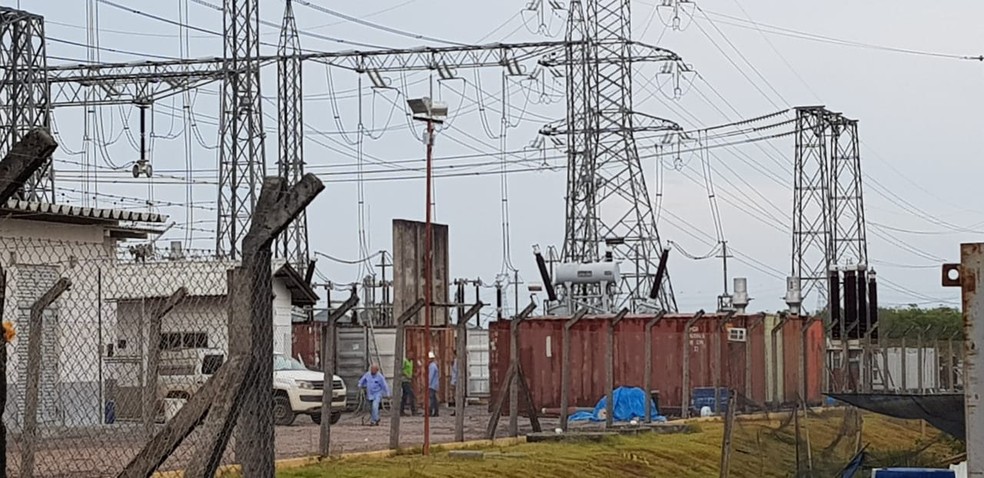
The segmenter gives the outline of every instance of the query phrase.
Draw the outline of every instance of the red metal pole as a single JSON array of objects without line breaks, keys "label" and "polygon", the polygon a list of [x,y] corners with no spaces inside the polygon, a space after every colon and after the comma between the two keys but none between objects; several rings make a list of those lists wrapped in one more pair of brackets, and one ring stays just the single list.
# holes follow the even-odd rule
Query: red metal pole
[{"label": "red metal pole", "polygon": [[[434,125],[432,120],[428,119],[427,123],[426,170],[425,256],[424,273],[425,303],[424,307],[425,317],[425,329],[424,348],[427,353],[431,353],[431,332],[432,312],[431,308],[432,300],[432,203],[432,158]],[[425,456],[429,454],[430,441],[429,364],[428,365],[428,389],[424,396],[424,441],[422,451]]]}]

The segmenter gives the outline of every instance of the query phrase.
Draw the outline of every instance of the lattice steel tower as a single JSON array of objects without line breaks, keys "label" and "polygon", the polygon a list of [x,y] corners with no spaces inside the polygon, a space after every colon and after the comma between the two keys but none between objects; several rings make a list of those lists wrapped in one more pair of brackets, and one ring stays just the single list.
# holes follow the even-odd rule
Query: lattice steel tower
[{"label": "lattice steel tower", "polygon": [[794,184],[792,277],[799,278],[805,305],[812,292],[817,293],[819,307],[823,308],[830,303],[828,280],[831,269],[835,267],[868,267],[868,262],[858,129],[857,121],[846,118],[823,107],[798,107],[796,113]]},{"label": "lattice steel tower", "polygon": [[567,217],[563,255],[565,261],[578,262],[597,261],[602,258],[607,242],[612,249],[613,259],[622,263],[622,282],[620,286],[620,305],[636,311],[641,302],[652,303],[663,310],[676,311],[676,306],[668,276],[664,276],[660,289],[652,290],[662,248],[634,136],[636,132],[674,129],[675,125],[660,119],[638,114],[633,110],[632,91],[632,63],[639,61],[679,61],[679,57],[669,51],[633,42],[631,38],[630,0],[586,0],[583,15],[580,2],[572,0],[567,36],[568,41],[583,40],[587,45],[568,46],[565,60],[567,77],[568,111],[566,130],[568,149]]},{"label": "lattice steel tower", "polygon": [[[0,157],[6,154],[15,143],[31,130],[38,127],[50,128],[49,88],[45,47],[44,20],[42,16],[14,9],[0,7],[0,102],[3,106],[0,110]],[[17,194],[17,198],[38,202],[54,202],[54,186],[52,165],[49,160],[34,174]]]},{"label": "lattice steel tower", "polygon": [[823,107],[804,107],[796,109],[795,152],[794,172],[792,277],[799,278],[804,301],[814,291],[818,291],[825,305],[827,298],[827,276],[831,263],[831,241],[830,229],[828,152],[829,130],[828,112]]},{"label": "lattice steel tower", "polygon": [[831,151],[832,156],[830,168],[833,175],[830,183],[832,222],[831,227],[833,252],[831,260],[836,265],[859,266],[868,267],[868,258],[860,156],[859,149],[858,122],[838,114],[830,117]]},{"label": "lattice steel tower", "polygon": [[[279,141],[278,174],[291,186],[299,182],[304,173],[303,136],[302,63],[299,56],[301,49],[291,0],[287,0],[285,8],[278,50]],[[284,258],[303,276],[309,265],[308,239],[306,213],[302,211],[300,215],[292,222],[277,241],[276,254]]]},{"label": "lattice steel tower", "polygon": [[221,145],[219,156],[219,187],[217,236],[216,253],[234,259],[238,258],[241,241],[248,229],[252,212],[261,187],[265,168],[261,106],[259,65],[259,23],[258,0],[224,0],[224,64],[228,73],[223,83],[220,123]]}]

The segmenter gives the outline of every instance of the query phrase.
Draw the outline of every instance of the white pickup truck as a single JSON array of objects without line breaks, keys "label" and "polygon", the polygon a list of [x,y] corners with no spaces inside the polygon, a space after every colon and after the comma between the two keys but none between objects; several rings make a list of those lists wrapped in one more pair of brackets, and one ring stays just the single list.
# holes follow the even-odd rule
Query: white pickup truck
[{"label": "white pickup truck", "polygon": [[[273,362],[274,374],[273,380],[274,420],[277,425],[291,425],[298,414],[307,414],[316,423],[321,423],[321,405],[324,386],[323,373],[309,370],[296,360],[282,354],[274,354]],[[220,349],[183,349],[162,351],[158,384],[158,399],[189,399],[223,363],[225,358],[225,351]],[[335,374],[332,386],[332,405],[331,424],[336,423],[346,406],[346,388],[342,379]]]}]

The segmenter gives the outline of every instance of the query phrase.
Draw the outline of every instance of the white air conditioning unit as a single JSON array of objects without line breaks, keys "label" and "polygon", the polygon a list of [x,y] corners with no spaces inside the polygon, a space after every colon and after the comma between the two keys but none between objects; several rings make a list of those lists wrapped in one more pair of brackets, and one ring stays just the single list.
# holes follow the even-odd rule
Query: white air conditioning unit
[{"label": "white air conditioning unit", "polygon": [[747,329],[743,327],[734,327],[729,329],[728,330],[728,340],[732,342],[747,342]]}]

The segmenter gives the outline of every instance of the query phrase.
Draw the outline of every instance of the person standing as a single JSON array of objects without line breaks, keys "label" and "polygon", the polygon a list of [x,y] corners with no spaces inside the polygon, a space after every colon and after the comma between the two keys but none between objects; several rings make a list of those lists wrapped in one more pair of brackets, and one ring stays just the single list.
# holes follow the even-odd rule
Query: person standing
[{"label": "person standing", "polygon": [[428,412],[432,418],[439,416],[438,394],[440,376],[435,354],[432,351],[427,354],[430,361],[428,368],[428,378],[429,408]]},{"label": "person standing", "polygon": [[370,426],[378,426],[379,422],[379,410],[382,398],[391,396],[390,389],[384,376],[379,370],[378,365],[371,365],[370,371],[364,374],[358,382],[358,386],[365,390],[367,398],[371,403],[371,417]]},{"label": "person standing", "polygon": [[452,397],[448,404],[451,411],[451,416],[455,416],[456,410],[455,411],[457,393],[458,367],[458,360],[456,352],[452,363],[451,374],[450,380]]},{"label": "person standing", "polygon": [[416,409],[415,396],[413,392],[412,385],[413,370],[414,366],[412,361],[408,358],[404,358],[403,363],[402,376],[401,374],[402,381],[401,385],[402,389],[401,409],[400,411],[401,415],[405,415],[405,411],[408,405],[411,411],[411,417],[417,414]]}]

